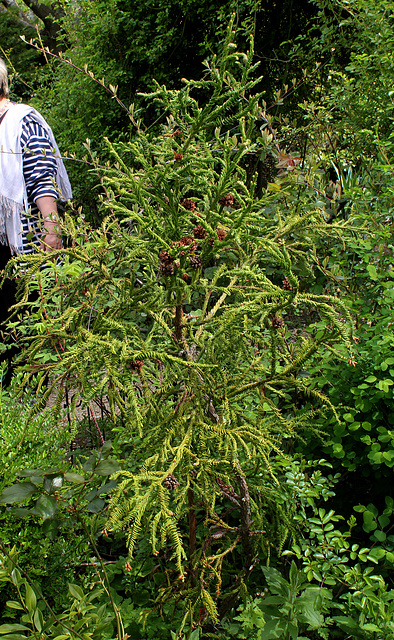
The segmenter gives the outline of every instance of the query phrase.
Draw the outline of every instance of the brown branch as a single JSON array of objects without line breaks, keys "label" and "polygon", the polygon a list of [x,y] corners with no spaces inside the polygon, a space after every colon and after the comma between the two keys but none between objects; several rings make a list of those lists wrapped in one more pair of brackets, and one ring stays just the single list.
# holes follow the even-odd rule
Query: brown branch
[{"label": "brown branch", "polygon": [[176,339],[178,342],[182,340],[182,318],[183,314],[182,305],[177,305],[175,312],[174,325],[175,323],[175,335]]},{"label": "brown branch", "polygon": [[250,507],[250,499],[248,487],[246,480],[244,476],[238,460],[235,460],[235,476],[239,487],[240,499],[241,525],[238,530],[243,548],[243,553],[244,565],[243,569],[237,577],[230,594],[224,599],[220,607],[219,612],[220,620],[235,604],[238,597],[238,588],[242,582],[245,582],[254,567],[254,546],[252,540],[252,535],[259,532],[252,532],[250,529],[252,523]]},{"label": "brown branch", "polygon": [[188,514],[189,536],[189,547],[190,561],[189,568],[192,582],[192,586],[196,586],[196,577],[193,565],[193,556],[195,552],[196,546],[196,518],[195,511],[194,492],[192,488],[190,487],[187,492],[188,496],[188,505],[189,509]]},{"label": "brown branch", "polygon": [[250,498],[247,484],[238,461],[236,459],[235,464],[236,470],[235,474],[240,492],[241,525],[240,528],[241,540],[245,556],[246,571],[248,566],[252,564],[254,553],[254,549],[250,529],[252,522],[250,508]]}]

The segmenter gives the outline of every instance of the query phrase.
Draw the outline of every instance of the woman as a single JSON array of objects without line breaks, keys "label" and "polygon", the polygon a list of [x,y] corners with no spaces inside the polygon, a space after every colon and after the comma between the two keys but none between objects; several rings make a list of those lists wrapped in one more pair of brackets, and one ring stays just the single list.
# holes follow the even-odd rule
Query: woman
[{"label": "woman", "polygon": [[[3,269],[12,254],[28,254],[38,250],[49,251],[62,247],[58,224],[56,200],[68,200],[72,195],[69,180],[51,129],[42,116],[35,109],[23,104],[16,104],[9,99],[8,75],[6,66],[0,57],[0,269]],[[7,320],[9,308],[15,303],[15,281],[5,280],[0,292],[0,325]],[[0,360],[10,360],[13,355],[12,348]],[[8,384],[11,373],[10,368],[3,384]]]},{"label": "woman", "polygon": [[51,129],[42,116],[32,108],[26,105],[13,103],[9,98],[7,68],[0,58],[0,242],[8,246],[11,253],[18,254],[30,253],[40,248],[46,251],[61,248],[61,239],[58,232],[56,199],[65,200],[71,198],[71,189],[67,174]]}]

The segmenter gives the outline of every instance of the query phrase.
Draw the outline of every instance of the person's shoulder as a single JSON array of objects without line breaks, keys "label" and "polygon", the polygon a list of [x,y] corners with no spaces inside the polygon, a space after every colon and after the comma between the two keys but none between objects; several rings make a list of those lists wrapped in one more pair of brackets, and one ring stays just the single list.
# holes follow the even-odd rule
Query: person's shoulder
[{"label": "person's shoulder", "polygon": [[7,125],[10,127],[19,128],[22,124],[22,130],[23,130],[25,123],[30,120],[30,115],[34,110],[28,105],[21,103],[11,103],[10,107],[7,113]]},{"label": "person's shoulder", "polygon": [[34,109],[28,105],[27,105],[23,103],[13,103],[10,112],[16,116],[20,117],[22,119],[27,116],[32,112],[34,111]]},{"label": "person's shoulder", "polygon": [[20,112],[23,113],[22,122],[22,135],[34,135],[43,136],[47,137],[47,127],[45,126],[45,122],[40,114],[34,109],[30,107],[26,112]]}]

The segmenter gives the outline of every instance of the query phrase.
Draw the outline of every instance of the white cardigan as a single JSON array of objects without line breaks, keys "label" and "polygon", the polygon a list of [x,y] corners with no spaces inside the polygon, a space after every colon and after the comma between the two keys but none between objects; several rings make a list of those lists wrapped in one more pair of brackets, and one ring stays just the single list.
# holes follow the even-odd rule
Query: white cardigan
[{"label": "white cardigan", "polygon": [[28,208],[26,188],[23,176],[23,152],[21,148],[20,139],[22,131],[22,122],[26,115],[32,114],[39,124],[43,126],[47,131],[54,150],[57,166],[56,184],[59,191],[59,197],[63,200],[69,200],[72,196],[71,186],[62,160],[51,129],[43,117],[34,108],[21,104],[11,104],[0,125],[0,243],[9,245],[11,252],[18,254],[22,253],[21,216],[24,212],[28,212]]}]

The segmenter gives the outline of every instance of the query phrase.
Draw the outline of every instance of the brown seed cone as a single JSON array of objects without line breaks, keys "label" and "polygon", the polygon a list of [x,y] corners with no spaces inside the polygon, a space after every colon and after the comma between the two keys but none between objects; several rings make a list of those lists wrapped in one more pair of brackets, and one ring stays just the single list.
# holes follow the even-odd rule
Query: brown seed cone
[{"label": "brown seed cone", "polygon": [[191,255],[189,258],[190,266],[191,268],[196,270],[202,267],[202,260],[200,256],[195,255]]},{"label": "brown seed cone", "polygon": [[193,232],[194,234],[194,238],[198,239],[202,239],[206,238],[207,234],[207,233],[203,226],[202,225],[198,225],[194,228]]},{"label": "brown seed cone", "polygon": [[144,364],[144,361],[132,361],[127,365],[127,368],[136,371],[141,371],[142,368]]},{"label": "brown seed cone", "polygon": [[172,275],[174,271],[174,266],[172,263],[166,262],[161,262],[160,265],[160,271],[162,275],[167,276]]},{"label": "brown seed cone", "polygon": [[284,326],[284,322],[283,318],[279,317],[280,316],[275,316],[272,320],[272,326],[275,328],[279,328],[283,326]]},{"label": "brown seed cone", "polygon": [[173,474],[169,474],[164,480],[163,482],[163,486],[171,491],[173,491],[179,486],[179,482]]},{"label": "brown seed cone", "polygon": [[194,243],[194,239],[190,236],[183,236],[178,242],[180,246],[188,246]]},{"label": "brown seed cone", "polygon": [[174,151],[174,159],[175,161],[179,161],[183,159],[183,155],[180,153],[178,153]]},{"label": "brown seed cone", "polygon": [[172,263],[174,260],[175,259],[171,256],[170,256],[166,250],[161,250],[159,254],[159,256],[161,263]]},{"label": "brown seed cone", "polygon": [[224,229],[218,229],[216,230],[217,236],[219,241],[223,241],[226,237],[227,235],[227,231]]},{"label": "brown seed cone", "polygon": [[188,284],[190,284],[192,280],[191,276],[189,274],[185,273],[181,276],[184,281]]},{"label": "brown seed cone", "polygon": [[229,193],[219,199],[219,204],[223,206],[229,207],[234,205],[234,199],[233,195]]},{"label": "brown seed cone", "polygon": [[283,289],[288,291],[292,291],[293,289],[290,284],[287,278],[285,278],[282,282],[282,287]]},{"label": "brown seed cone", "polygon": [[196,208],[196,205],[194,201],[190,199],[184,199],[181,203],[180,201],[180,205],[186,209],[192,211]]}]

